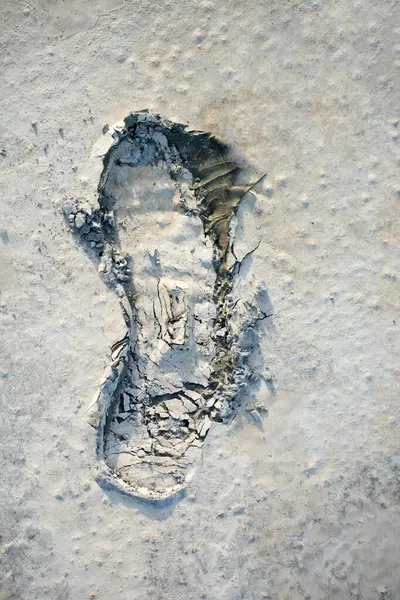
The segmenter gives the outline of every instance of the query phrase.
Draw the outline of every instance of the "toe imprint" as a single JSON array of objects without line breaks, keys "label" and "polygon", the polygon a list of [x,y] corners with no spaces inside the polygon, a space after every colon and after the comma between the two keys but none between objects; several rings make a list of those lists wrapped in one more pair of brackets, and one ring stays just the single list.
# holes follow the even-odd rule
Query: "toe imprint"
[{"label": "toe imprint", "polygon": [[130,115],[107,133],[111,143],[103,158],[103,167],[98,188],[98,207],[75,204],[66,208],[65,213],[73,231],[82,235],[87,247],[99,263],[99,273],[118,295],[126,324],[126,336],[111,348],[111,359],[95,398],[96,413],[91,422],[97,429],[97,451],[100,467],[98,481],[137,497],[152,500],[164,499],[181,490],[192,475],[197,456],[214,421],[229,422],[238,410],[240,393],[249,377],[246,346],[251,348],[255,322],[260,319],[256,308],[243,299],[248,290],[236,284],[241,264],[233,252],[235,216],[241,197],[253,187],[233,185],[240,168],[232,159],[227,146],[208,133],[187,131],[186,127],[143,111]]}]

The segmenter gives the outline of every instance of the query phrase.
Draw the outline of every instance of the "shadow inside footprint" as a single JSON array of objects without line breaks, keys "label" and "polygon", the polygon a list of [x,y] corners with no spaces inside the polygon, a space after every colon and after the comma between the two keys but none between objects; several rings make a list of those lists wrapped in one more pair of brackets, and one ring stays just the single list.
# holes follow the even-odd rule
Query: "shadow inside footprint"
[{"label": "shadow inside footprint", "polygon": [[184,126],[143,111],[130,115],[108,133],[111,145],[105,153],[98,191],[98,207],[72,204],[64,210],[72,229],[78,233],[99,263],[99,273],[118,295],[126,324],[126,335],[111,348],[111,360],[95,398],[96,411],[91,422],[97,428],[98,482],[142,500],[163,501],[180,492],[192,475],[196,459],[213,422],[230,422],[237,412],[240,395],[249,377],[248,359],[252,345],[249,341],[262,314],[250,297],[255,291],[242,279],[237,285],[241,264],[232,251],[235,233],[234,217],[241,199],[253,186],[238,186],[234,183],[240,169],[231,158],[228,147],[209,133],[187,130]]}]

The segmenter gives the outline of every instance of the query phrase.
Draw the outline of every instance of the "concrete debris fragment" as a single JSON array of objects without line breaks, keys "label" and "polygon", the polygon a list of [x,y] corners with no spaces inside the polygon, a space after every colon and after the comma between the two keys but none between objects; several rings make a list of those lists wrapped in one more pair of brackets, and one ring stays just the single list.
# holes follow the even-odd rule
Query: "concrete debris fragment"
[{"label": "concrete debris fragment", "polygon": [[190,398],[191,399],[197,404],[199,404],[200,403],[202,399],[202,395],[194,390],[189,389],[185,389],[184,393],[186,397]]},{"label": "concrete debris fragment", "polygon": [[200,437],[205,437],[209,430],[211,425],[211,421],[207,414],[204,419],[205,420],[201,422],[197,425],[196,430]]},{"label": "concrete debris fragment", "polygon": [[123,403],[124,411],[129,411],[131,398],[128,394],[124,393],[123,394]]},{"label": "concrete debris fragment", "polygon": [[161,406],[155,408],[155,412],[160,418],[164,419],[169,417],[169,412],[166,410]]},{"label": "concrete debris fragment", "polygon": [[74,217],[74,226],[79,229],[80,229],[86,224],[86,220],[85,215],[83,212],[80,211],[76,213]]},{"label": "concrete debris fragment", "polygon": [[192,413],[198,410],[198,408],[196,404],[188,399],[182,398],[182,401],[187,413]]},{"label": "concrete debris fragment", "polygon": [[169,413],[174,419],[178,419],[183,420],[187,414],[187,410],[184,404],[179,398],[169,400],[164,403],[166,408]]}]

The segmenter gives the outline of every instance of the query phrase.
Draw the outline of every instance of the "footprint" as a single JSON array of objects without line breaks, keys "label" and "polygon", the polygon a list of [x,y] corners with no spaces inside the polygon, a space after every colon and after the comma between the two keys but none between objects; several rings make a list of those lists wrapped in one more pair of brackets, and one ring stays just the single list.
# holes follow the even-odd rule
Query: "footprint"
[{"label": "footprint", "polygon": [[130,115],[106,133],[102,142],[109,140],[103,154],[97,207],[76,203],[63,208],[72,231],[80,234],[86,247],[98,264],[99,274],[118,296],[126,324],[126,335],[111,348],[111,360],[94,400],[95,412],[91,423],[97,428],[98,482],[141,499],[164,500],[182,490],[193,474],[201,448],[214,421],[230,422],[238,410],[241,394],[250,374],[247,357],[254,344],[255,324],[261,318],[255,302],[251,301],[254,286],[240,278],[241,261],[235,257],[234,246],[236,215],[240,200],[253,187],[233,185],[241,168],[232,160],[228,147],[210,134],[197,131],[187,131],[185,126],[142,111]]}]

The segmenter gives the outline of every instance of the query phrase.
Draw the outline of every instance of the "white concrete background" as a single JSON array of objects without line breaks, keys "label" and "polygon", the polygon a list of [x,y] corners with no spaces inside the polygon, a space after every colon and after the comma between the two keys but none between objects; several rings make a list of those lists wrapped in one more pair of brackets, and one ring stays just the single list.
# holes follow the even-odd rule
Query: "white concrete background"
[{"label": "white concrete background", "polygon": [[[0,120],[1,207],[0,218],[0,392],[0,591],[28,600],[178,600],[400,599],[400,475],[398,379],[395,346],[397,332],[398,278],[399,124],[400,8],[397,1],[282,0],[129,2],[124,0],[37,1],[2,0]],[[104,493],[93,480],[94,443],[85,413],[121,324],[117,302],[99,280],[96,269],[68,233],[58,208],[68,198],[92,196],[85,165],[104,124],[117,121],[130,111],[144,107],[220,135],[253,164],[253,173],[268,173],[255,199],[248,198],[242,210],[247,243],[263,239],[251,262],[254,275],[265,280],[275,314],[262,332],[261,356],[265,377],[272,377],[274,388],[260,390],[269,410],[262,432],[242,414],[228,427],[216,427],[205,450],[202,468],[182,501],[162,509],[147,508]]]}]

